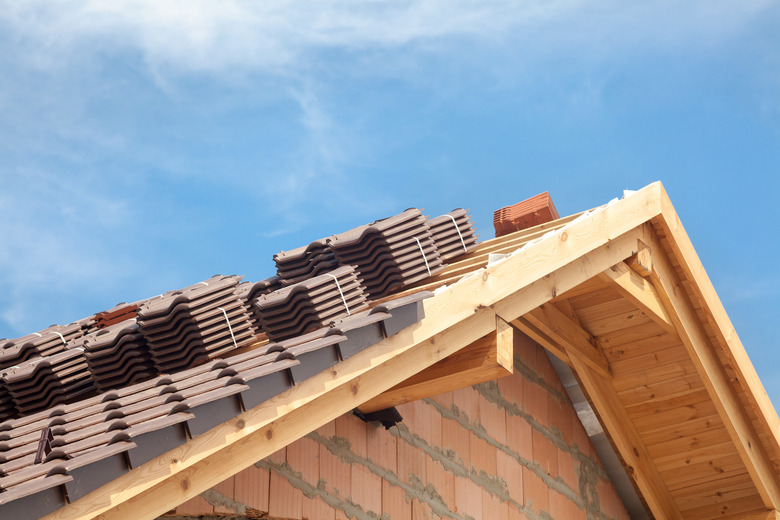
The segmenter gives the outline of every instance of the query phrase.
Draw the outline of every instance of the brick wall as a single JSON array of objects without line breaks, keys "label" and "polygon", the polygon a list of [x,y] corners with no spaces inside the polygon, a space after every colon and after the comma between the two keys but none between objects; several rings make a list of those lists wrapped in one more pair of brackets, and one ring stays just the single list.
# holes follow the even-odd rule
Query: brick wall
[{"label": "brick wall", "polygon": [[404,422],[388,430],[375,423],[367,424],[350,414],[335,420],[172,511],[173,518],[210,517],[330,520],[351,518],[359,520],[452,518],[456,519],[621,520],[629,518],[615,492],[543,349],[532,343],[515,341],[515,374],[505,378],[399,406]]}]

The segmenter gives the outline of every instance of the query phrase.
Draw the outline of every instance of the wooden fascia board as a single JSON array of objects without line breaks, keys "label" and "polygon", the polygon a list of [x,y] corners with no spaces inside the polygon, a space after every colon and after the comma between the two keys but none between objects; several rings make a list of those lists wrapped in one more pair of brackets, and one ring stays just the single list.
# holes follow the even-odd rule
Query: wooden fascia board
[{"label": "wooden fascia board", "polygon": [[[303,435],[398,383],[412,374],[407,366],[402,372],[395,364],[411,362],[405,352],[428,351],[427,364],[413,365],[418,372],[495,329],[495,314],[509,322],[634,254],[642,225],[660,213],[658,182],[624,199],[568,224],[564,230],[527,245],[510,256],[438,291],[435,296],[425,302],[426,318],[418,325],[380,343],[256,408],[252,409],[109,483],[79,500],[49,515],[46,519],[127,518],[152,518],[217,483],[278,448],[277,442],[292,442],[297,434]],[[299,411],[322,401],[331,402],[347,399],[337,410],[315,421]],[[268,447],[262,439],[281,425],[289,425]],[[386,370],[392,366],[392,377],[376,379],[374,369]],[[224,460],[233,464],[228,470],[210,472],[209,468],[221,467]],[[451,337],[452,351],[443,348]],[[255,445],[260,447],[245,453],[240,451]],[[381,379],[377,384],[365,382]]]},{"label": "wooden fascia board", "polygon": [[736,389],[732,385],[726,372],[705,331],[684,287],[677,278],[672,266],[655,234],[648,226],[647,236],[653,259],[652,280],[674,323],[681,341],[685,346],[722,420],[766,507],[774,509],[780,506],[780,477],[776,474],[750,418],[746,414]]},{"label": "wooden fascia board", "polygon": [[662,211],[660,217],[653,220],[653,224],[662,226],[673,253],[700,303],[712,319],[714,331],[723,345],[727,346],[734,361],[734,369],[748,397],[753,400],[760,420],[773,440],[773,445],[768,448],[780,457],[780,418],[756,372],[739,337],[698,256],[663,186],[658,183]]},{"label": "wooden fascia board", "polygon": [[623,262],[621,262],[600,274],[600,278],[614,287],[624,296],[668,332],[677,336],[677,331],[672,320],[657,291],[654,286]]},{"label": "wooden fascia board", "polygon": [[513,353],[512,330],[509,324],[499,318],[496,331],[492,332],[444,359],[427,368],[359,406],[359,410],[365,414],[416,400],[507,376],[513,374]]}]

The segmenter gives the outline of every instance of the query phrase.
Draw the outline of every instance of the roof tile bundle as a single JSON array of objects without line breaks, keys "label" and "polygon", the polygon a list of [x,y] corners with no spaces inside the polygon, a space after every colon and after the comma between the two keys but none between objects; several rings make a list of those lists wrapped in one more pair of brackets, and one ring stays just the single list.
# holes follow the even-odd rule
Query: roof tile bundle
[{"label": "roof tile bundle", "polygon": [[225,359],[214,360],[196,367],[106,392],[72,404],[62,404],[28,416],[0,423],[0,517],[24,520],[39,518],[87,494],[106,482],[182,444],[240,413],[264,402],[346,357],[346,344],[359,351],[423,318],[422,300],[433,294],[422,292],[387,304],[383,309],[367,311],[338,320],[334,325],[286,342],[277,343]]},{"label": "roof tile bundle", "polygon": [[16,365],[33,358],[55,354],[66,349],[71,342],[84,334],[82,320],[68,325],[53,325],[43,330],[12,340],[4,341],[0,346],[0,370]]},{"label": "roof tile bundle", "polygon": [[146,342],[135,319],[131,319],[107,327],[94,334],[90,334],[81,339],[77,345],[84,349],[88,367],[97,389],[101,391],[126,385],[153,377],[158,373],[151,358]]},{"label": "roof tile bundle", "polygon": [[330,237],[328,241],[341,265],[352,265],[361,279],[366,293],[372,298],[380,298],[395,290],[438,273],[444,267],[432,237],[427,220],[418,209],[413,208],[405,211],[401,214]]},{"label": "roof tile bundle", "polygon": [[324,238],[310,243],[309,245],[288,251],[275,254],[273,258],[277,267],[277,274],[283,286],[291,285],[305,280],[334,269],[338,266],[338,260]]},{"label": "roof tile bundle", "polygon": [[261,296],[271,293],[282,288],[281,280],[277,275],[257,282],[243,282],[238,285],[236,289],[236,294],[243,299],[247,306],[254,321],[256,328],[260,331],[260,318],[258,311],[252,303],[256,299]]},{"label": "roof tile bundle", "polygon": [[435,243],[441,257],[445,262],[474,250],[478,245],[476,232],[467,210],[458,208],[446,214],[427,220]]},{"label": "roof tile bundle", "polygon": [[130,304],[121,303],[109,310],[94,314],[96,328],[101,329],[120,323],[126,320],[136,318],[138,308],[142,302],[138,302]]},{"label": "roof tile bundle", "polygon": [[240,278],[236,276],[218,276],[177,291],[167,293],[141,306],[138,310],[138,322],[141,332],[146,339],[151,357],[159,372],[167,372],[182,369],[222,355],[238,347],[253,342],[255,331],[246,303],[235,291]]},{"label": "roof tile bundle", "polygon": [[499,209],[494,212],[494,225],[497,238],[498,237],[560,218],[556,209],[548,192],[544,192],[540,194],[510,206]]},{"label": "roof tile bundle", "polygon": [[19,365],[5,369],[0,374],[2,384],[12,399],[16,413],[26,415],[72,399],[82,394],[94,391],[95,387],[89,373],[83,348],[72,348],[53,355],[41,358],[34,358]]},{"label": "roof tile bundle", "polygon": [[323,326],[330,321],[359,311],[367,307],[366,296],[353,268],[349,266],[343,266],[331,271],[262,296],[254,300],[254,306],[257,312],[261,327],[271,340],[276,341],[300,335]]}]

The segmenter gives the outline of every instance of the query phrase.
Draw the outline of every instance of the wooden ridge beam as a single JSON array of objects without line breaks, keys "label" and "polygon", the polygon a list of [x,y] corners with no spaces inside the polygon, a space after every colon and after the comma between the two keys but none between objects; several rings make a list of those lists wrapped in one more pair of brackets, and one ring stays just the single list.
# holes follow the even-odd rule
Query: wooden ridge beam
[{"label": "wooden ridge beam", "polygon": [[762,446],[761,440],[745,411],[744,406],[711,344],[698,315],[688,297],[685,289],[678,279],[659,241],[648,224],[646,233],[653,256],[653,269],[651,277],[660,297],[670,314],[681,339],[687,350],[723,422],[767,509],[780,509],[780,478],[774,470],[771,462]]},{"label": "wooden ridge beam", "polygon": [[618,291],[669,333],[677,336],[678,334],[673,322],[655,287],[624,262],[620,262],[598,275],[601,279],[615,287]]},{"label": "wooden ridge beam", "polygon": [[608,362],[597,340],[579,325],[549,302],[531,311],[524,316],[527,321],[558,345],[564,345],[567,357],[575,356],[603,378],[611,379],[612,375]]},{"label": "wooden ridge beam", "polygon": [[513,374],[513,330],[509,324],[497,317],[497,329],[453,354],[427,368],[359,406],[359,410],[365,414],[416,400],[507,376]]}]

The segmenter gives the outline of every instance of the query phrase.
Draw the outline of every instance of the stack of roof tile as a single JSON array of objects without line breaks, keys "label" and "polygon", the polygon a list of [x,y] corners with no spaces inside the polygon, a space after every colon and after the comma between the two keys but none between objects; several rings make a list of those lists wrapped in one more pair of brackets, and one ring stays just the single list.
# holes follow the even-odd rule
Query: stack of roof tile
[{"label": "stack of roof tile", "polygon": [[109,310],[101,312],[95,314],[95,326],[99,329],[103,329],[110,326],[124,321],[130,319],[136,318],[137,314],[137,310],[141,302],[131,303],[132,304],[121,303]]},{"label": "stack of roof tile", "polygon": [[4,388],[11,397],[16,414],[26,415],[72,399],[95,389],[82,348],[72,348],[50,356],[35,358],[4,370],[0,374]]},{"label": "stack of roof tile", "polygon": [[435,243],[441,257],[445,262],[474,250],[478,246],[476,231],[467,210],[459,208],[446,214],[427,220]]},{"label": "stack of roof tile", "polygon": [[277,274],[283,286],[291,285],[308,279],[333,269],[338,266],[338,260],[324,238],[310,243],[309,245],[288,251],[275,254],[273,258],[277,267]]},{"label": "stack of roof tile", "polygon": [[180,445],[240,413],[258,405],[339,361],[424,318],[422,300],[432,293],[417,293],[365,312],[346,317],[333,325],[287,342],[276,343],[222,360],[215,360],[199,366],[100,394],[72,404],[58,405],[29,416],[0,423],[0,517],[24,520],[39,518],[83,496],[109,481]]},{"label": "stack of roof tile", "polygon": [[395,290],[438,273],[443,269],[444,265],[433,240],[427,220],[418,209],[413,208],[405,211],[401,214],[330,237],[328,241],[340,264],[354,266],[367,294],[373,299],[383,297]]},{"label": "stack of roof tile", "polygon": [[162,373],[182,369],[222,355],[253,340],[255,331],[246,303],[235,291],[240,276],[218,276],[177,291],[167,293],[141,306],[138,310],[138,320],[140,331],[146,339],[150,354],[156,368]]},{"label": "stack of roof tile", "polygon": [[548,192],[544,192],[540,194],[510,206],[499,209],[494,212],[494,225],[497,238],[498,237],[560,218],[556,209]]},{"label": "stack of roof tile", "polygon": [[254,300],[261,328],[271,340],[275,341],[297,336],[322,327],[330,321],[359,311],[367,307],[366,296],[353,268],[349,266],[343,266],[331,271],[259,297]]},{"label": "stack of roof tile", "polygon": [[135,319],[131,319],[107,327],[96,333],[85,336],[76,344],[84,349],[88,367],[97,389],[102,391],[123,386],[158,375],[144,338]]},{"label": "stack of roof tile", "polygon": [[82,321],[63,326],[53,325],[43,330],[16,339],[3,342],[0,346],[0,370],[16,365],[33,358],[55,354],[64,350],[74,340],[84,335]]},{"label": "stack of roof tile", "polygon": [[238,285],[236,289],[236,293],[246,304],[254,321],[255,326],[258,330],[262,329],[260,322],[260,317],[257,309],[252,302],[256,299],[262,296],[273,292],[282,288],[281,280],[277,275],[257,282],[243,282]]}]

